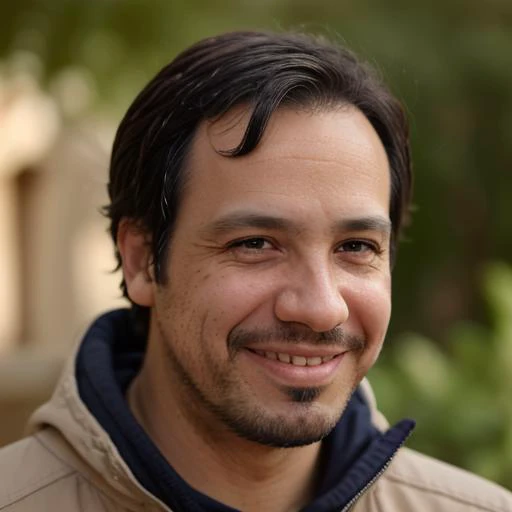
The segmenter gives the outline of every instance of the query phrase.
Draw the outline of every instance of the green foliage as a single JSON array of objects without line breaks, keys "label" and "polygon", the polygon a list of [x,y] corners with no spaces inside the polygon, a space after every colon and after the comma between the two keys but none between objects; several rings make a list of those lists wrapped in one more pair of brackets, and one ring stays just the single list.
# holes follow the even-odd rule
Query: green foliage
[{"label": "green foliage", "polygon": [[404,335],[394,343],[369,375],[381,408],[394,421],[405,415],[417,420],[418,426],[410,441],[410,446],[494,480],[512,490],[512,267],[502,264],[492,264],[484,272],[483,287],[492,320],[491,328],[467,322],[462,323],[450,330],[445,350],[431,340],[415,334]]}]

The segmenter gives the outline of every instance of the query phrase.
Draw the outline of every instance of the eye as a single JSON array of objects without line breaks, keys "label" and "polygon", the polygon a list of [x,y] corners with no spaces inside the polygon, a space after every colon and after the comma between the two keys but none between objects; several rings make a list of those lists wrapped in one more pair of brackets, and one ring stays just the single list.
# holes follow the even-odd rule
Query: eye
[{"label": "eye", "polygon": [[340,245],[341,252],[361,253],[371,251],[369,252],[379,253],[378,248],[372,243],[367,241],[361,240],[349,240]]},{"label": "eye", "polygon": [[337,253],[340,260],[351,264],[358,265],[374,266],[377,262],[377,259],[383,255],[383,252],[379,244],[373,241],[361,239],[351,239],[343,242],[338,246]]},{"label": "eye", "polygon": [[273,248],[273,245],[269,241],[264,238],[258,237],[252,237],[254,238],[249,238],[238,240],[232,242],[227,246],[231,249],[239,249],[244,250],[248,252],[253,251],[260,251]]},{"label": "eye", "polygon": [[250,237],[231,241],[226,247],[232,258],[237,261],[243,263],[259,263],[273,260],[280,252],[274,242],[264,237]]}]

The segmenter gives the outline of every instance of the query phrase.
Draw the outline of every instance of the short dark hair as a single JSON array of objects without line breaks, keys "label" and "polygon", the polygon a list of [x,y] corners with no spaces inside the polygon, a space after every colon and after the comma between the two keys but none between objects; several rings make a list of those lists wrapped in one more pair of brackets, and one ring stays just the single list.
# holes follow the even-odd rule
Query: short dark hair
[{"label": "short dark hair", "polygon": [[[326,109],[346,104],[354,105],[365,115],[381,139],[389,160],[391,177],[390,218],[392,223],[391,260],[395,259],[397,241],[409,210],[412,185],[408,125],[402,106],[383,84],[372,68],[361,61],[350,51],[321,37],[297,33],[234,32],[202,40],[180,54],[154,77],[140,93],[129,108],[118,128],[113,147],[108,188],[110,204],[104,209],[110,220],[110,232],[115,244],[120,220],[127,217],[148,235],[157,282],[166,283],[165,261],[171,239],[185,179],[186,157],[198,125],[204,120],[218,118],[235,106],[245,104],[252,110],[245,133],[237,147],[223,153],[227,158],[249,154],[258,144],[272,115],[279,107],[287,105],[298,108]],[[120,286],[127,297],[124,279]],[[120,254],[116,251],[119,266],[121,262]]]}]

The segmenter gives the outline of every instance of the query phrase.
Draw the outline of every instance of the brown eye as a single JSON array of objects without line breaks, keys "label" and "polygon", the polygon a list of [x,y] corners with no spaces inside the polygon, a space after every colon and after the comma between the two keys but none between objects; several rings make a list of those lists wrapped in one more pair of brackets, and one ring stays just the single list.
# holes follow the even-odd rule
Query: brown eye
[{"label": "brown eye", "polygon": [[353,240],[343,243],[339,248],[344,252],[362,252],[371,251],[375,252],[376,250],[374,246],[368,242],[360,240]]},{"label": "brown eye", "polygon": [[244,263],[258,263],[271,260],[278,256],[280,252],[275,243],[272,241],[264,237],[249,237],[231,241],[226,247],[229,252],[235,260]]},{"label": "brown eye", "polygon": [[248,249],[263,249],[265,246],[266,240],[265,240],[261,238],[254,238],[246,240],[245,240],[240,243],[240,245]]},{"label": "brown eye", "polygon": [[258,237],[253,237],[232,242],[229,246],[232,249],[238,249],[236,248],[247,250],[253,250],[255,251],[267,249],[272,247],[270,242],[264,238]]}]

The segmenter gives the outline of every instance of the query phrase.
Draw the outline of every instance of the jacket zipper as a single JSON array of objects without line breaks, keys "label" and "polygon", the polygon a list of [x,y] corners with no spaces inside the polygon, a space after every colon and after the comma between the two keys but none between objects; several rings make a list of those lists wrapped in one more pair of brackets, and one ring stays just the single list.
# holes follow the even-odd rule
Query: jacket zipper
[{"label": "jacket zipper", "polygon": [[398,452],[402,447],[409,436],[409,434],[399,445],[395,451],[377,474],[359,491],[353,497],[344,507],[340,512],[348,512],[354,505],[361,496],[377,481],[388,468]]}]

